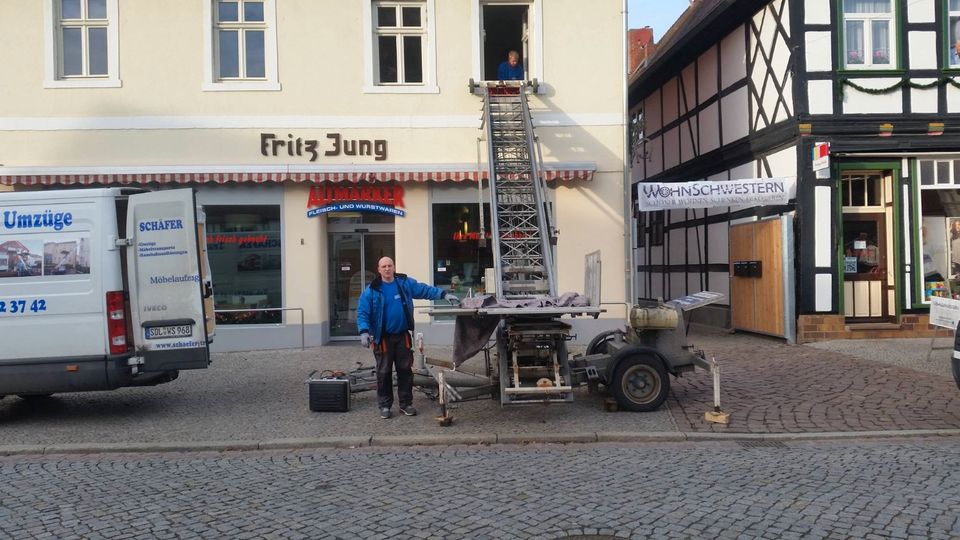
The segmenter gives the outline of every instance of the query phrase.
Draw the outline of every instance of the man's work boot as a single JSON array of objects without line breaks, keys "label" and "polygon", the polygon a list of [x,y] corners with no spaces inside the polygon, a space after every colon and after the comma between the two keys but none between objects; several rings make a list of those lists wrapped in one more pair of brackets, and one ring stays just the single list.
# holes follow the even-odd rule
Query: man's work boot
[{"label": "man's work boot", "polygon": [[385,408],[380,408],[380,417],[383,419],[390,419],[392,416],[391,409],[389,408],[383,407]]},{"label": "man's work boot", "polygon": [[407,416],[416,416],[417,414],[417,410],[412,405],[408,405],[404,407],[400,407],[400,412]]}]

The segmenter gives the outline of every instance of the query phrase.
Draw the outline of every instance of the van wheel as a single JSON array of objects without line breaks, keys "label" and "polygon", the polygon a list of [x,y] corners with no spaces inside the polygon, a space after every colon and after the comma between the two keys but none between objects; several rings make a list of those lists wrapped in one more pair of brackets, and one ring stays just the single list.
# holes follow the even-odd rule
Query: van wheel
[{"label": "van wheel", "polygon": [[34,400],[43,400],[49,398],[54,394],[50,393],[41,393],[39,394],[17,394],[21,399],[29,401]]},{"label": "van wheel", "polygon": [[652,356],[641,354],[633,354],[623,359],[616,368],[609,388],[621,408],[628,411],[643,412],[657,410],[669,394],[670,382],[661,359]]}]

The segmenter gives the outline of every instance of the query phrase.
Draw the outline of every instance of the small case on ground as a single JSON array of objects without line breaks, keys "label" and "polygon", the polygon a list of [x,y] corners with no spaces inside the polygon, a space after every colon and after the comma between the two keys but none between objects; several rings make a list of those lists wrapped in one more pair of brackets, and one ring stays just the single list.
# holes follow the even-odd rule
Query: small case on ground
[{"label": "small case on ground", "polygon": [[309,409],[314,412],[349,412],[351,404],[350,380],[345,376],[324,375],[316,376],[316,370],[307,377]]}]

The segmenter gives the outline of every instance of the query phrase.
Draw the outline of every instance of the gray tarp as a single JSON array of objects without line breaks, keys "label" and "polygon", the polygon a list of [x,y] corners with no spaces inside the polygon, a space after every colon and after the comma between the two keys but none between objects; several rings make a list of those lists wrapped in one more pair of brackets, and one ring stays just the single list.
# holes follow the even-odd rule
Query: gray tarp
[{"label": "gray tarp", "polygon": [[[499,323],[502,316],[475,314],[476,315],[457,315],[455,326],[453,359],[454,365],[458,366],[479,352],[486,345]],[[545,297],[517,300],[499,299],[492,295],[483,295],[462,299],[461,308],[479,309],[486,308],[525,308],[548,307],[585,307],[590,305],[586,297],[574,292],[567,292],[558,297]]]}]

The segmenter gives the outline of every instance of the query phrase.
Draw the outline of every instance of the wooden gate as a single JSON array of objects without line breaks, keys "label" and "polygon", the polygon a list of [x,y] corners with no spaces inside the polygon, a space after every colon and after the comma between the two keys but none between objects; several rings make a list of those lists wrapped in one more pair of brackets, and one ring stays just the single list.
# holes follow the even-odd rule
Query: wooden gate
[{"label": "wooden gate", "polygon": [[731,310],[732,328],[777,336],[786,337],[785,324],[783,251],[781,218],[731,225],[729,234],[731,290]]}]

